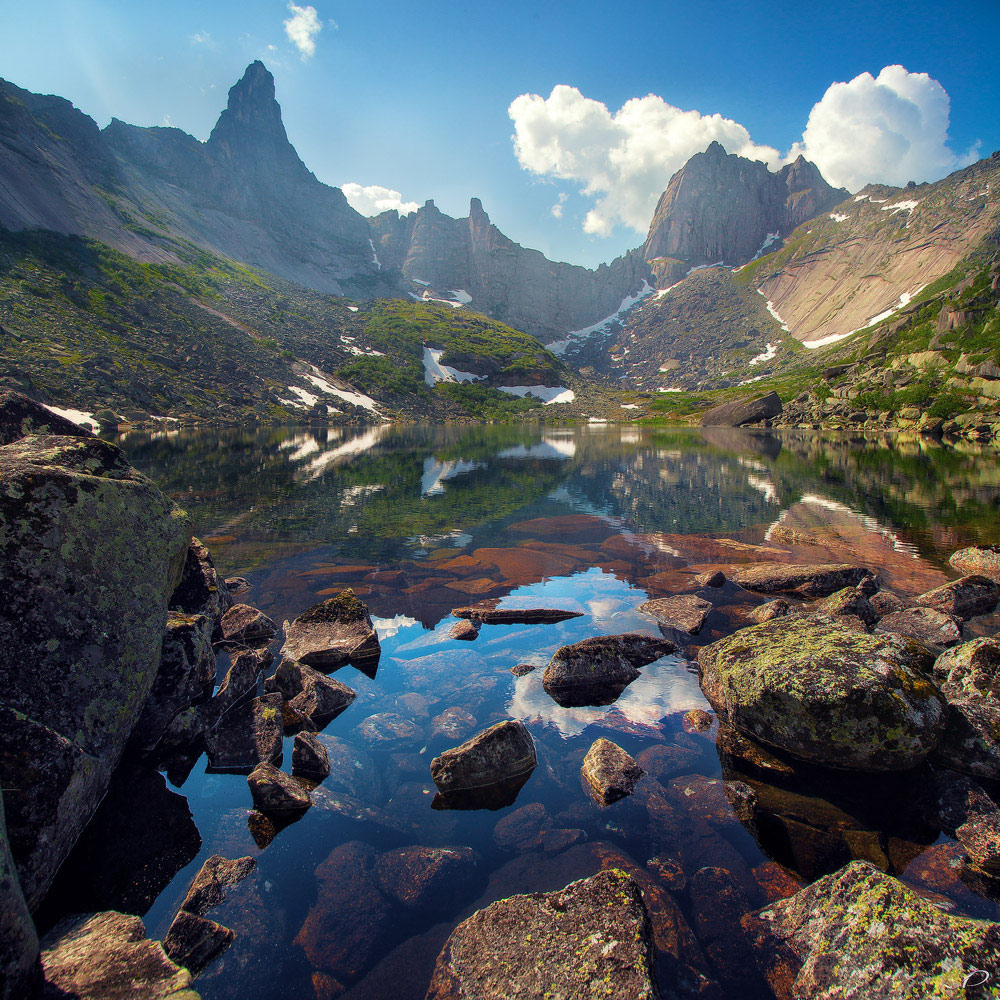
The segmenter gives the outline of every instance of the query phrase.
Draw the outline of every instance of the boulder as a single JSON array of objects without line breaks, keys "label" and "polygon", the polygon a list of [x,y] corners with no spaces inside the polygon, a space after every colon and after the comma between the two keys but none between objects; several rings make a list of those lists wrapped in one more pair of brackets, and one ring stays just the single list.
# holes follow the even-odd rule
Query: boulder
[{"label": "boulder", "polygon": [[453,706],[446,709],[431,720],[430,740],[442,740],[454,743],[473,731],[476,725],[476,719],[467,711],[459,706]]},{"label": "boulder", "polygon": [[875,630],[880,633],[890,633],[914,639],[931,647],[939,649],[955,645],[961,641],[962,633],[961,622],[954,617],[933,609],[924,607],[909,608],[887,615],[879,620]]},{"label": "boulder", "polygon": [[542,683],[546,692],[562,707],[573,707],[614,703],[627,686],[639,676],[639,668],[675,651],[677,646],[672,642],[637,633],[626,633],[587,639],[558,649],[545,669]]},{"label": "boulder", "polygon": [[198,1000],[198,994],[193,990],[191,972],[173,963],[159,942],[148,940],[140,917],[109,911],[71,917],[56,925],[42,940],[42,962],[46,984],[42,995],[44,1000],[71,997],[75,1000]]},{"label": "boulder", "polygon": [[798,565],[765,563],[740,566],[730,575],[733,581],[746,589],[763,593],[797,592],[806,596],[817,597],[827,596],[846,587],[855,587],[871,573],[863,566],[840,564]]},{"label": "boulder", "polygon": [[842,617],[853,617],[859,619],[866,626],[872,626],[878,619],[878,615],[866,596],[856,587],[849,587],[841,590],[818,602],[810,610],[833,618]]},{"label": "boulder", "polygon": [[0,446],[7,445],[30,435],[55,435],[67,437],[94,437],[90,431],[57,414],[42,404],[19,393],[10,391],[0,392]]},{"label": "boulder", "polygon": [[631,794],[637,782],[645,772],[628,753],[616,744],[602,737],[594,742],[587,753],[582,764],[581,773],[596,801],[603,805],[608,805]]},{"label": "boulder", "polygon": [[167,601],[179,579],[191,531],[187,517],[144,476],[133,470],[118,447],[92,437],[39,436],[19,439],[0,448],[0,565],[4,566],[0,624],[0,784],[4,789],[8,837],[26,901],[33,910],[104,794],[112,772],[146,704],[159,668]]},{"label": "boulder", "polygon": [[1000,585],[1000,546],[974,546],[957,551],[952,554],[949,560],[950,564],[961,573],[970,574],[980,574],[987,577]]},{"label": "boulder", "polygon": [[968,575],[918,596],[915,600],[918,605],[931,608],[947,615],[966,620],[982,615],[990,614],[996,609],[998,601],[998,588],[996,583],[988,577],[981,575]]},{"label": "boulder", "polygon": [[969,862],[977,868],[993,876],[1000,876],[1000,811],[996,810],[989,813],[972,816],[955,830],[955,838],[963,847]]},{"label": "boulder", "polygon": [[430,767],[431,777],[442,795],[452,807],[462,807],[466,802],[474,808],[482,802],[491,808],[489,794],[491,789],[498,790],[500,800],[506,800],[508,790],[513,789],[514,796],[536,767],[537,761],[534,743],[523,722],[506,720],[487,729],[458,746],[446,751],[432,760]]},{"label": "boulder", "polygon": [[932,902],[866,862],[857,861],[744,919],[753,940],[759,962],[779,1000],[808,997],[812,1000],[840,1000],[851,996],[868,1000],[929,1000],[940,997],[989,996],[962,986],[978,970],[996,970],[1000,964],[1000,924],[949,915]]},{"label": "boulder", "polygon": [[205,615],[169,611],[163,636],[159,669],[142,713],[133,732],[133,739],[141,749],[148,750],[154,748],[175,716],[193,705],[205,702],[211,697],[216,675],[216,665],[212,642],[212,621]]},{"label": "boulder", "polygon": [[282,655],[324,672],[329,672],[349,664],[373,677],[381,654],[380,644],[366,605],[355,596],[353,590],[347,589],[340,594],[310,608],[286,627]]},{"label": "boulder", "polygon": [[630,874],[611,868],[552,893],[533,893],[500,900],[473,914],[452,932],[438,958],[426,1000],[463,1000],[470,997],[510,998],[551,997],[579,998],[618,997],[633,1000],[654,1000],[659,996],[653,975],[654,947],[650,922],[638,884]]},{"label": "boulder", "polygon": [[499,599],[490,599],[471,606],[453,609],[452,614],[457,618],[470,620],[482,624],[534,624],[557,623],[582,616],[582,612],[562,609],[546,608],[498,608]]},{"label": "boulder", "polygon": [[521,677],[534,672],[537,668],[535,664],[521,663],[509,668],[509,672],[516,677]]},{"label": "boulder", "polygon": [[919,763],[938,744],[946,721],[946,703],[927,675],[933,664],[933,653],[923,645],[896,636],[860,633],[831,618],[792,616],[742,630],[703,649],[698,653],[702,690],[719,715],[731,725],[764,743],[820,765],[874,771],[907,769]]},{"label": "boulder", "polygon": [[176,915],[163,939],[163,948],[169,958],[178,965],[187,969],[196,976],[228,948],[235,938],[235,931],[206,918],[181,910]]},{"label": "boulder", "polygon": [[274,656],[266,646],[256,648],[250,647],[237,648],[230,650],[230,666],[223,681],[211,703],[210,717],[214,720],[219,718],[235,706],[243,702],[256,693],[260,674],[270,666]]},{"label": "boulder", "polygon": [[220,625],[222,616],[234,605],[231,591],[219,577],[208,549],[198,538],[192,538],[188,549],[180,582],[168,601],[170,609],[189,615],[204,615],[212,622],[212,631],[217,637],[221,637]]},{"label": "boulder", "polygon": [[230,860],[216,853],[207,859],[193,880],[181,905],[181,910],[200,916],[205,915],[208,911],[224,902],[227,896],[226,890],[240,882],[253,872],[257,863],[251,856]]},{"label": "boulder", "polygon": [[292,760],[292,774],[297,777],[305,778],[311,781],[322,782],[330,773],[329,753],[314,733],[300,732],[294,737]]},{"label": "boulder", "polygon": [[717,589],[723,587],[726,582],[726,575],[720,570],[707,571],[699,575],[695,578],[695,582],[698,587]]},{"label": "boulder", "polygon": [[423,910],[448,911],[470,887],[478,862],[476,853],[470,847],[440,848],[421,846],[411,846],[388,851],[380,856],[375,864],[374,873],[380,887],[385,894],[408,910]]},{"label": "boulder", "polygon": [[3,799],[0,791],[0,1000],[20,1000],[33,995],[40,984],[39,944],[34,924],[25,903],[7,841],[3,813]]},{"label": "boulder", "polygon": [[869,597],[869,602],[878,619],[882,619],[888,615],[905,610],[906,606],[902,600],[890,591],[881,590]]},{"label": "boulder", "polygon": [[473,641],[479,636],[479,623],[467,620],[461,620],[454,624],[449,631],[449,638],[461,641]]},{"label": "boulder", "polygon": [[222,615],[219,631],[223,641],[243,645],[258,645],[269,641],[277,634],[277,627],[269,617],[257,609],[245,604],[234,604]]},{"label": "boulder", "polygon": [[737,400],[719,405],[711,409],[704,414],[701,421],[701,426],[717,426],[738,427],[779,416],[783,412],[780,398],[775,391],[764,396],[748,399]]},{"label": "boulder", "polygon": [[957,701],[991,699],[1000,707],[1000,640],[989,638],[978,638],[946,651],[935,662],[933,671],[942,692],[949,701]]},{"label": "boulder", "polygon": [[209,771],[242,774],[248,774],[260,763],[280,764],[282,759],[283,717],[281,696],[277,694],[267,694],[242,703],[226,713],[215,727],[206,734],[205,741]]},{"label": "boulder", "polygon": [[700,631],[713,606],[710,602],[693,595],[681,595],[648,601],[638,607],[639,612],[653,618],[664,627],[695,635]]},{"label": "boulder", "polygon": [[755,608],[749,613],[749,617],[755,622],[760,624],[780,618],[788,616],[792,611],[791,605],[785,600],[780,597],[765,604],[759,606]]},{"label": "boulder", "polygon": [[349,706],[355,699],[356,693],[347,686],[304,664],[284,657],[274,674],[264,682],[265,691],[278,692],[288,701],[288,706],[296,716],[304,720],[315,730],[321,730]]},{"label": "boulder", "polygon": [[268,816],[296,815],[308,809],[311,804],[311,799],[307,790],[297,781],[269,763],[265,762],[258,765],[247,778],[255,807],[262,813]]}]

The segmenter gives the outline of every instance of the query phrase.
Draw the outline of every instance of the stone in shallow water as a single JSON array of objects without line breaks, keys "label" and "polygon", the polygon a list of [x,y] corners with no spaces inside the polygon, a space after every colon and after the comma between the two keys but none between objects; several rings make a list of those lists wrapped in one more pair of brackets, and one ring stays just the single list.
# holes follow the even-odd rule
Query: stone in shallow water
[{"label": "stone in shallow water", "polygon": [[454,640],[469,641],[474,641],[479,636],[479,629],[477,623],[469,620],[462,620],[454,624],[449,631],[449,638]]},{"label": "stone in shallow water", "polygon": [[541,997],[547,995],[571,998],[622,997],[631,1000],[654,1000],[658,995],[653,973],[654,948],[648,915],[637,882],[622,870],[612,869],[574,883],[559,892],[510,897],[478,911],[456,928],[439,956],[426,1000],[462,1000],[469,997]]},{"label": "stone in shallow water", "polygon": [[457,608],[452,611],[453,616],[482,624],[535,624],[556,623],[582,616],[582,612],[562,609],[546,608],[498,608],[499,599],[492,599],[470,606]]},{"label": "stone in shallow water", "polygon": [[525,676],[537,669],[536,665],[524,663],[514,665],[510,669],[510,673],[517,677]]},{"label": "stone in shallow water", "polygon": [[198,995],[192,988],[191,974],[170,960],[159,942],[148,940],[143,923],[139,917],[109,911],[72,917],[59,923],[42,941],[42,962],[47,985],[42,993],[45,1000],[70,997],[76,1000],[197,1000]]},{"label": "stone in shallow water", "polygon": [[1000,585],[1000,546],[968,547],[953,553],[949,560],[950,564],[960,572],[968,574],[982,574]]},{"label": "stone in shallow water", "polygon": [[702,690],[723,719],[756,739],[806,760],[827,766],[872,770],[899,770],[913,767],[935,748],[944,729],[946,710],[944,699],[926,676],[934,660],[929,648],[898,636],[862,634],[835,620],[816,617],[790,617],[744,629],[699,651]]},{"label": "stone in shallow water", "polygon": [[635,633],[590,638],[558,649],[545,669],[542,683],[546,692],[562,707],[612,704],[630,683],[640,676],[639,668],[675,651],[677,646],[670,641]]},{"label": "stone in shallow water", "polygon": [[653,600],[640,605],[637,610],[653,618],[664,626],[694,635],[699,632],[712,608],[712,603],[692,595],[683,595]]},{"label": "stone in shallow water", "polygon": [[892,613],[880,619],[876,627],[876,632],[891,633],[912,638],[932,646],[941,647],[953,646],[961,641],[962,632],[960,620],[931,608],[915,607]]},{"label": "stone in shallow water", "polygon": [[992,579],[982,575],[968,575],[920,595],[915,600],[917,604],[965,620],[982,615],[990,614],[996,609],[998,601],[998,586]]},{"label": "stone in shallow water", "polygon": [[717,589],[723,587],[726,582],[726,576],[720,569],[713,571],[707,571],[699,575],[695,579],[696,586]]},{"label": "stone in shallow water", "polygon": [[163,947],[170,959],[196,976],[225,951],[236,937],[234,931],[211,920],[182,910],[174,918],[164,938]]},{"label": "stone in shallow water", "polygon": [[788,616],[791,612],[791,606],[788,601],[779,598],[753,609],[748,616],[756,623],[761,624],[779,618]]},{"label": "stone in shallow water", "polygon": [[644,771],[629,754],[617,745],[602,738],[594,742],[584,758],[581,773],[596,801],[604,805],[608,805],[631,794],[637,781],[643,776]]},{"label": "stone in shallow water", "polygon": [[476,718],[460,706],[453,706],[431,719],[430,740],[439,739],[454,742],[463,738],[476,727]]},{"label": "stone in shallow water", "polygon": [[407,909],[422,910],[447,911],[470,889],[479,859],[470,847],[444,848],[412,846],[388,851],[380,856],[375,865],[375,876],[383,892]]},{"label": "stone in shallow water", "polygon": [[299,690],[288,699],[288,707],[295,714],[305,720],[316,730],[321,730],[353,703],[356,697],[356,692],[340,682],[303,664],[299,665],[298,678]]},{"label": "stone in shallow water", "polygon": [[394,749],[402,746],[415,744],[422,739],[423,734],[422,729],[411,720],[395,713],[376,713],[361,722],[357,728],[363,740],[371,747],[381,749]]},{"label": "stone in shallow water", "polygon": [[224,582],[226,587],[232,596],[237,596],[247,592],[251,589],[251,585],[245,577],[226,577]]},{"label": "stone in shallow water", "polygon": [[277,633],[276,625],[267,615],[247,604],[235,604],[221,617],[220,632],[224,641],[247,644],[255,644],[272,639]]},{"label": "stone in shallow water", "polygon": [[324,672],[330,672],[349,663],[369,676],[374,677],[381,654],[380,643],[366,605],[348,588],[336,596],[310,608],[287,626],[285,642],[281,651],[282,655]]},{"label": "stone in shallow water", "polygon": [[292,770],[293,776],[306,778],[312,781],[321,782],[330,774],[330,767],[329,756],[326,748],[313,733],[301,732],[296,735],[293,743]]},{"label": "stone in shallow water", "polygon": [[247,779],[255,807],[267,816],[281,816],[297,814],[309,808],[311,801],[308,791],[297,781],[269,763],[264,762],[257,766]]},{"label": "stone in shallow water", "polygon": [[990,995],[963,989],[963,984],[974,970],[996,970],[1000,964],[1000,924],[947,915],[931,902],[866,862],[856,861],[834,874],[824,877],[790,897],[745,918],[744,924],[754,943],[759,963],[779,1000],[808,997],[812,1000],[838,1000],[852,996],[869,1000],[929,1000],[940,997]]},{"label": "stone in shallow water", "polygon": [[256,862],[251,856],[230,860],[216,853],[207,859],[193,880],[181,905],[182,910],[201,916],[225,901],[227,894],[226,889],[237,884],[247,877],[256,868]]},{"label": "stone in shallow water", "polygon": [[280,764],[282,759],[283,715],[281,694],[271,693],[238,704],[224,715],[216,727],[207,733],[205,739],[209,771],[239,774],[248,774],[261,762]]},{"label": "stone in shallow water", "polygon": [[746,589],[764,593],[798,592],[807,596],[820,597],[829,595],[846,587],[855,587],[871,573],[866,567],[845,564],[797,565],[777,564],[756,564],[738,567],[732,574],[732,580]]}]

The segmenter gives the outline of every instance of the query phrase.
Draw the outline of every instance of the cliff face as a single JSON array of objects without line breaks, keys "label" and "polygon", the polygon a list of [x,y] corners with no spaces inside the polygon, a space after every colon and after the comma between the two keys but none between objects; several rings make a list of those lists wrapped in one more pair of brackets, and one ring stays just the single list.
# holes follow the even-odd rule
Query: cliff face
[{"label": "cliff face", "polygon": [[589,326],[616,311],[623,299],[639,290],[652,275],[640,252],[634,251],[594,270],[549,260],[537,250],[526,249],[508,238],[491,223],[478,198],[471,199],[469,217],[456,220],[440,212],[431,200],[415,213],[402,219],[393,211],[370,220],[382,266],[398,269],[404,280],[404,289],[415,297],[438,296],[455,300],[463,292],[472,297],[469,307],[532,334],[547,343],[559,339],[568,332]]},{"label": "cliff face", "polygon": [[677,258],[693,266],[721,262],[731,265],[744,264],[755,256],[773,233],[783,237],[801,223],[835,206],[849,195],[847,191],[829,186],[814,165],[801,157],[774,174],[761,162],[727,154],[721,145],[714,141],[704,153],[694,155],[673,177],[658,203],[643,250],[646,259]]}]

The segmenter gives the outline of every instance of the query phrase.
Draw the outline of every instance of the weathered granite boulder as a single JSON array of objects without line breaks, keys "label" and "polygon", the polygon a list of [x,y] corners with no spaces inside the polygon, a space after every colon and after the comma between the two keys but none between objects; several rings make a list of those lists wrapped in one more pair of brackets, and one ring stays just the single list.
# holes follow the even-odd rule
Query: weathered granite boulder
[{"label": "weathered granite boulder", "polygon": [[976,970],[996,970],[1000,961],[1000,924],[952,916],[866,861],[857,861],[744,919],[753,940],[758,961],[778,999],[840,1000],[853,997],[869,1000],[927,1000],[931,998],[989,996],[993,986],[983,993],[963,985]]},{"label": "weathered granite boulder", "polygon": [[222,615],[219,632],[224,642],[245,645],[257,645],[268,641],[276,635],[277,627],[269,617],[259,610],[247,604],[234,604]]},{"label": "weathered granite boulder", "polygon": [[475,729],[477,723],[475,717],[465,709],[458,706],[451,706],[431,719],[429,741],[446,741],[453,744],[457,741],[462,739]]},{"label": "weathered granite boulder", "polygon": [[208,548],[197,538],[192,538],[186,556],[181,580],[170,598],[169,608],[189,615],[203,614],[211,620],[213,632],[217,637],[221,636],[220,625],[222,616],[234,605],[231,591],[219,576]]},{"label": "weathered granite boulder", "polygon": [[209,771],[240,774],[248,774],[262,762],[279,765],[282,759],[283,715],[281,694],[271,693],[240,703],[224,715],[215,727],[206,734],[205,739]]},{"label": "weathered granite boulder", "polygon": [[880,618],[876,626],[876,631],[882,633],[891,633],[910,638],[939,649],[953,646],[961,641],[962,633],[961,620],[932,608],[914,607],[892,613]]},{"label": "weathered granite boulder", "polygon": [[716,589],[721,588],[725,585],[727,579],[724,573],[720,570],[707,571],[699,575],[695,578],[695,584],[700,587]]},{"label": "weathered granite boulder", "polygon": [[659,996],[652,970],[655,950],[649,919],[638,884],[622,870],[610,869],[551,893],[535,893],[503,899],[473,914],[453,931],[438,958],[426,1000],[465,1000],[470,997],[511,998],[557,997],[570,998],[626,997],[630,1000],[655,1000]]},{"label": "weathered granite boulder", "polygon": [[601,737],[593,743],[583,761],[581,772],[593,796],[600,804],[608,805],[631,794],[637,782],[645,772],[628,753],[616,744]]},{"label": "weathered granite boulder", "polygon": [[321,743],[315,734],[307,732],[301,732],[296,735],[293,743],[292,766],[292,772],[293,776],[305,778],[311,781],[322,782],[330,773],[330,765],[329,756],[325,746]]},{"label": "weathered granite boulder", "polygon": [[663,626],[693,635],[700,631],[713,606],[710,602],[693,595],[679,595],[646,602],[638,607],[639,612],[653,618]]},{"label": "weathered granite boulder", "polygon": [[169,958],[178,965],[188,969],[195,977],[228,948],[235,938],[235,932],[207,918],[181,910],[176,915],[164,937],[163,948]]},{"label": "weathered granite boulder", "polygon": [[639,676],[639,668],[675,651],[677,647],[673,642],[636,633],[596,637],[562,647],[553,655],[543,674],[543,688],[560,706],[567,707],[609,704],[615,701],[626,687]]},{"label": "weathered granite boulder", "polygon": [[499,800],[506,804],[507,792],[512,789],[514,796],[536,767],[537,759],[533,740],[525,725],[519,721],[506,720],[487,729],[457,747],[448,750],[432,760],[430,767],[432,779],[451,807],[478,807],[480,803],[489,808],[496,808],[489,794],[492,789],[500,791]]},{"label": "weathered granite boulder", "polygon": [[880,590],[869,598],[869,602],[878,619],[881,619],[891,614],[905,610],[906,606],[902,600],[890,591]]},{"label": "weathered granite boulder", "polygon": [[67,918],[46,935],[42,942],[42,961],[46,983],[42,995],[43,1000],[62,1000],[69,997],[79,1000],[198,1000],[198,995],[192,988],[192,974],[172,962],[159,942],[147,939],[143,922],[139,917],[108,911]]},{"label": "weathered granite boulder", "polygon": [[256,767],[247,779],[255,807],[263,814],[273,816],[296,815],[308,809],[311,804],[311,799],[307,790],[297,781],[269,763],[263,762]]},{"label": "weathered granite boulder", "polygon": [[851,587],[840,590],[818,602],[811,610],[834,618],[839,617],[850,616],[858,619],[868,626],[872,626],[878,619],[878,615],[865,594],[855,587]]},{"label": "weathered granite boulder", "polygon": [[353,590],[347,589],[340,594],[308,609],[285,627],[285,642],[281,651],[282,656],[305,664],[323,672],[328,672],[349,664],[373,677],[381,654],[380,643],[366,605],[355,596]]},{"label": "weathered granite boulder", "polygon": [[470,847],[440,848],[421,846],[411,846],[388,851],[378,858],[374,870],[375,876],[383,892],[408,910],[448,910],[470,886],[478,863],[478,857]]},{"label": "weathered granite boulder", "polygon": [[228,888],[237,884],[251,874],[257,865],[253,857],[246,857],[229,860],[217,853],[207,859],[193,880],[181,905],[181,909],[195,915],[202,916],[225,901]]},{"label": "weathered granite boulder", "polygon": [[43,405],[17,392],[5,391],[0,393],[0,446],[6,445],[30,435],[53,435],[75,437],[93,437],[90,431],[57,414]]},{"label": "weathered granite boulder", "polygon": [[746,589],[764,593],[798,592],[806,596],[819,597],[827,596],[846,587],[855,587],[871,573],[863,566],[840,564],[798,565],[765,563],[740,566],[730,575],[733,581]]},{"label": "weathered granite boulder", "polygon": [[0,791],[0,1000],[20,1000],[34,995],[40,983],[39,944],[34,924],[25,903],[7,841],[3,812],[3,797]]},{"label": "weathered granite boulder", "polygon": [[704,414],[701,421],[702,426],[717,426],[738,427],[779,416],[783,412],[780,398],[775,391],[764,396],[748,399],[737,400],[714,407]]},{"label": "weathered granite boulder", "polygon": [[949,701],[993,699],[1000,709],[1000,640],[989,638],[978,638],[948,650],[935,661],[933,671],[942,692]]},{"label": "weathered granite boulder", "polygon": [[255,647],[241,647],[230,650],[230,666],[211,703],[211,710],[209,714],[213,720],[218,719],[232,708],[256,693],[259,678],[262,672],[267,670],[274,658],[267,646]]},{"label": "weathered granite boulder", "polygon": [[998,601],[998,588],[996,583],[988,577],[981,575],[968,575],[918,596],[914,601],[920,606],[932,608],[945,614],[965,620],[982,615],[990,614],[996,609]]},{"label": "weathered granite boulder", "polygon": [[320,730],[353,703],[357,692],[307,665],[285,658],[274,675],[265,682],[265,690],[278,691],[287,699],[289,708],[316,730]]},{"label": "weathered granite boulder", "polygon": [[761,624],[778,618],[785,617],[792,613],[792,608],[788,601],[778,598],[755,608],[749,613],[749,617],[756,623]]},{"label": "weathered granite boulder", "polygon": [[982,574],[1000,585],[1000,546],[988,546],[978,547],[974,546],[960,550],[952,554],[949,560],[950,564],[958,571],[967,574]]},{"label": "weathered granite boulder", "polygon": [[132,470],[119,448],[92,437],[35,436],[14,441],[0,448],[0,564],[5,568],[0,611],[0,771],[11,850],[29,908],[35,907],[104,793],[112,771],[146,703],[159,666],[167,601],[179,579],[190,535],[189,519],[144,476]]},{"label": "weathered granite boulder", "polygon": [[479,623],[468,620],[461,620],[453,624],[449,631],[449,638],[460,641],[473,641],[478,638],[479,632]]},{"label": "weathered granite boulder", "polygon": [[699,651],[702,690],[715,709],[728,723],[764,743],[820,765],[874,771],[907,769],[919,763],[939,742],[946,721],[946,702],[928,676],[934,655],[919,643],[894,636],[863,634],[831,618],[793,616],[744,629]]},{"label": "weathered granite boulder", "polygon": [[133,739],[139,748],[147,750],[155,747],[174,717],[180,712],[205,701],[211,696],[216,676],[216,665],[212,642],[213,625],[211,619],[202,614],[191,614],[169,611],[165,625],[159,669],[139,720],[133,732]]},{"label": "weathered granite boulder", "polygon": [[482,624],[535,624],[556,623],[582,616],[583,612],[562,609],[538,607],[534,608],[498,608],[499,599],[489,599],[470,606],[453,609],[453,616]]}]

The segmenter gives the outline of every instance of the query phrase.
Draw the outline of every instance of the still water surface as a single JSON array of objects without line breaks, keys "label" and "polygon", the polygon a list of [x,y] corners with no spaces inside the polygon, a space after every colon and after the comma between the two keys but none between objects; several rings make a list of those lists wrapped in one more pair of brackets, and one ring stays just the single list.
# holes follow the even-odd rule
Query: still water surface
[{"label": "still water surface", "polygon": [[[717,591],[697,590],[693,578],[707,569],[760,559],[865,562],[899,594],[915,594],[945,581],[948,554],[967,544],[1000,543],[1000,468],[994,451],[913,440],[754,435],[731,431],[661,432],[630,428],[381,428],[359,431],[251,430],[127,436],[122,443],[131,460],[188,510],[223,573],[245,575],[254,587],[244,598],[280,623],[349,585],[367,603],[379,631],[383,654],[374,680],[346,666],[336,675],[359,696],[323,733],[334,767],[310,811],[261,850],[247,822],[251,799],[244,776],[207,773],[205,758],[171,763],[166,777],[139,775],[107,816],[107,857],[88,858],[92,887],[77,892],[143,915],[151,936],[162,937],[193,875],[210,854],[257,857],[257,870],[212,917],[237,931],[236,943],[196,981],[203,998],[423,998],[436,955],[451,928],[472,910],[514,892],[554,889],[608,865],[630,864],[643,873],[663,958],[658,966],[664,990],[694,991],[704,975],[745,996],[768,996],[696,873],[705,866],[721,867],[739,907],[757,907],[860,856],[902,876],[956,911],[996,918],[998,909],[955,876],[956,850],[921,809],[920,776],[892,781],[807,771],[755,755],[723,731],[694,732],[683,713],[705,707],[693,661],[699,646],[731,632],[759,600],[729,584]],[[521,662],[543,667],[558,646],[595,635],[658,629],[636,609],[645,600],[679,592],[698,593],[715,605],[703,629],[684,649],[647,667],[613,706],[560,709],[541,688],[541,669],[516,678],[508,669]],[[512,805],[496,811],[435,811],[428,767],[434,754],[505,717],[523,719],[536,741],[539,765]],[[476,853],[432,899],[407,909],[379,882],[379,856],[412,845],[471,849]],[[578,773],[583,755],[600,735],[623,745],[648,771],[632,797],[602,810],[587,796]],[[451,608],[486,598],[579,610],[584,616],[556,625],[484,626],[474,643],[450,640]],[[754,789],[754,809],[730,805],[734,780]],[[156,833],[137,833],[135,813],[155,817]]]}]

